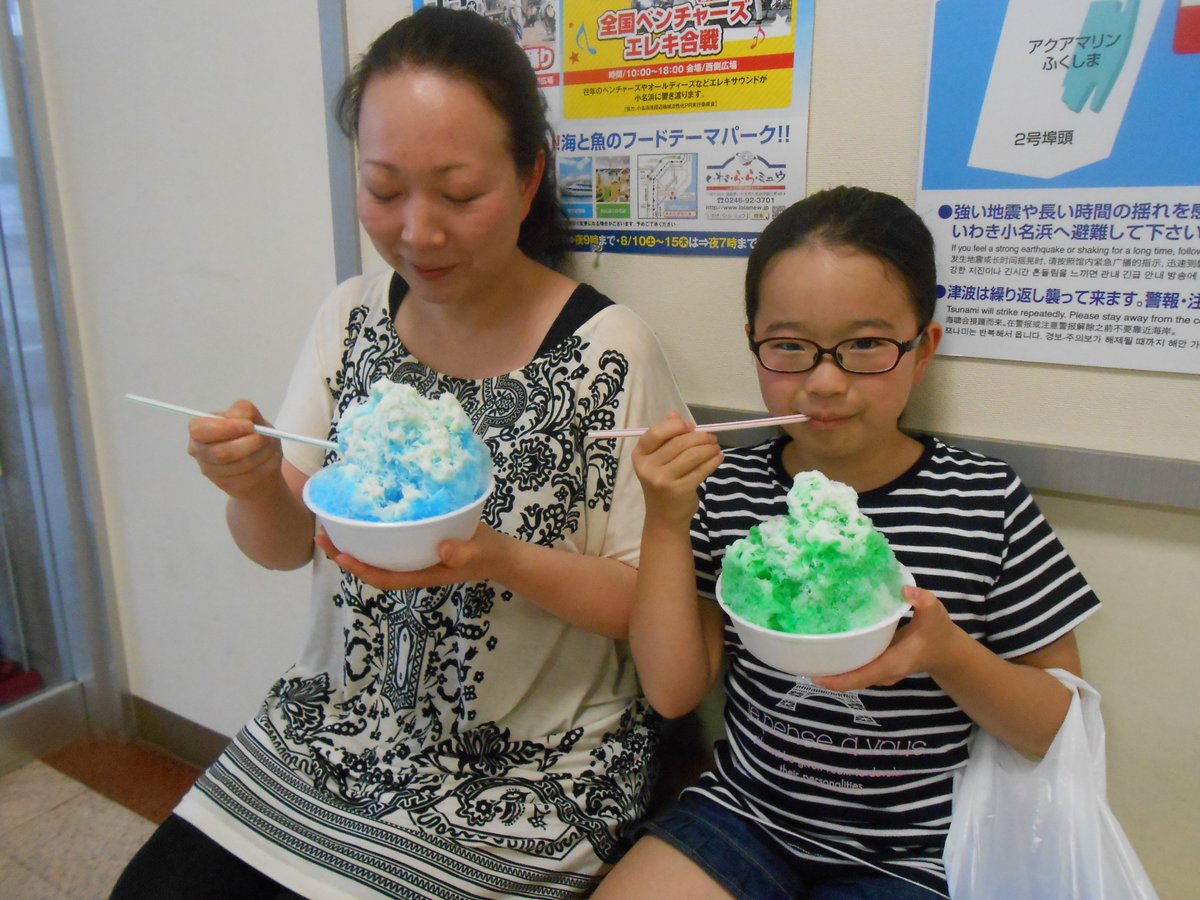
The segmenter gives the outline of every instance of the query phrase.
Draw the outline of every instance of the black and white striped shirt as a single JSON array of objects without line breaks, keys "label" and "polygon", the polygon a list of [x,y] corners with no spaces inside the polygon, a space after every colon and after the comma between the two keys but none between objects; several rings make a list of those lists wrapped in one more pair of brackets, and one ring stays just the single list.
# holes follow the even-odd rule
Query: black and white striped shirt
[{"label": "black and white striped shirt", "polygon": [[[953,771],[965,764],[972,721],[928,676],[916,675],[890,686],[838,694],[767,666],[748,654],[727,622],[725,637],[728,665],[725,678],[727,740],[717,743],[715,768],[693,789],[764,826],[794,853],[833,863],[852,858],[939,891],[945,891],[941,855],[950,819]],[[1007,464],[927,438],[921,459],[897,480],[859,496],[860,508],[887,537],[898,559],[911,571],[918,585],[938,595],[957,624],[1004,659],[1035,651],[1070,631],[1099,606],[1099,602],[1014,471]],[[692,534],[699,593],[711,599],[726,549],[757,523],[786,513],[786,494],[792,483],[781,462],[786,437],[752,447],[727,452],[723,464],[703,485]]]}]

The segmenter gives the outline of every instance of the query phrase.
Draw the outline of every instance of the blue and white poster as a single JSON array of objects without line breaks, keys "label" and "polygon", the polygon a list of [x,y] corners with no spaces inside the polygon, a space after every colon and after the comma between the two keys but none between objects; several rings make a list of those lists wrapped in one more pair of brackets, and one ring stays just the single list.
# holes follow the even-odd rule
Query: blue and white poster
[{"label": "blue and white poster", "polygon": [[937,0],[917,203],[937,242],[941,320],[947,329],[943,350],[949,355],[1200,374],[1200,0]]}]

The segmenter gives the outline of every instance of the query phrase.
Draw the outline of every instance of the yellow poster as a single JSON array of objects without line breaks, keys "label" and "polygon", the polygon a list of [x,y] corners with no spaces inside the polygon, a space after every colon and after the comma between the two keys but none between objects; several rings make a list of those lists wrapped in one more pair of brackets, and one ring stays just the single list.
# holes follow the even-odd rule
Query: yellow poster
[{"label": "yellow poster", "polygon": [[[795,36],[791,0],[633,0],[631,8],[614,8],[612,0],[565,0],[562,31],[563,107],[565,119],[596,118],[787,108],[792,103]],[[788,13],[764,17],[764,5],[785,8]]]}]

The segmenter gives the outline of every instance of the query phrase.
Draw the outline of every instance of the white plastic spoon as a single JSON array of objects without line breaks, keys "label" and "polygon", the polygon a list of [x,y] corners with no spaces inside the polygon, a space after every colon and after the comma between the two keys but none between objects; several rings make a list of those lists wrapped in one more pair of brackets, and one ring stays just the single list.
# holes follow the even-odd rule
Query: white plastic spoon
[{"label": "white plastic spoon", "polygon": [[[696,431],[715,432],[762,427],[779,425],[791,422],[801,422],[809,420],[809,416],[805,414],[791,414],[788,415],[727,422],[700,424],[696,426]],[[588,439],[602,439],[632,437],[641,436],[648,428],[631,428],[629,429],[599,430],[588,432]]]},{"label": "white plastic spoon", "polygon": [[[254,429],[259,433],[267,436],[309,444],[329,450],[337,451],[338,447],[336,443],[330,441],[297,434],[280,431],[270,427],[254,425]],[[199,417],[222,418],[219,414],[205,412],[132,394],[125,394],[126,399],[152,407],[182,414],[191,417]]]}]

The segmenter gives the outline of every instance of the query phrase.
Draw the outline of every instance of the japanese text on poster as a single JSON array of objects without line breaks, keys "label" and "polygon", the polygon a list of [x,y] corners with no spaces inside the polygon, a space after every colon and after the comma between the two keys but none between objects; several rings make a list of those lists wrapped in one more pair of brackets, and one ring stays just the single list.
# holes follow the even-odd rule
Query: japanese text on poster
[{"label": "japanese text on poster", "polygon": [[506,25],[529,56],[548,104],[557,139],[557,182],[577,250],[684,255],[745,256],[769,219],[804,194],[809,85],[814,0],[635,0],[629,5],[602,0],[467,0],[464,4]]},{"label": "japanese text on poster", "polygon": [[634,0],[615,6],[612,0],[438,0],[440,5],[467,7],[507,27],[533,64],[557,136],[557,182],[576,250],[704,256],[748,256],[764,225],[804,194],[814,0]]},{"label": "japanese text on poster", "polygon": [[623,252],[747,256],[762,228],[784,207],[803,196],[813,0],[635,0],[631,8],[615,8],[611,0],[565,0],[562,32],[563,64],[558,135],[558,178],[577,248]]}]

